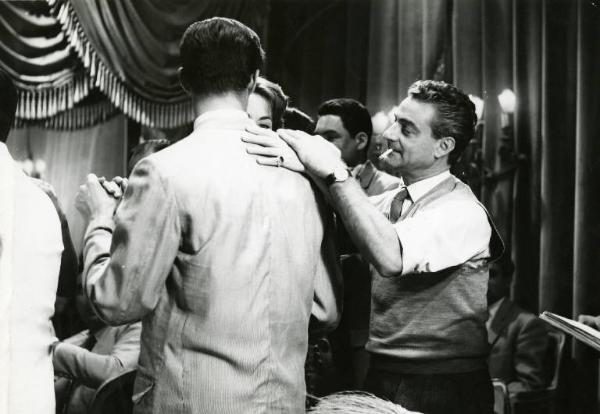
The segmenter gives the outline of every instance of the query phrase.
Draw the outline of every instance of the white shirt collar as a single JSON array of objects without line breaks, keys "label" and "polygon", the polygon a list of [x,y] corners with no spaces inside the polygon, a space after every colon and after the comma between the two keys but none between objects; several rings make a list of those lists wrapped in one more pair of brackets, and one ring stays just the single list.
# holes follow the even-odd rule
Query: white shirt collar
[{"label": "white shirt collar", "polygon": [[4,142],[0,142],[0,155],[5,156],[10,153],[9,152],[8,149],[5,143]]},{"label": "white shirt collar", "polygon": [[250,119],[248,114],[242,110],[236,109],[220,109],[205,112],[195,119],[194,124],[194,130],[195,130],[208,124],[215,122],[223,123],[223,121],[233,122],[236,125],[243,123],[247,123]]},{"label": "white shirt collar", "polygon": [[446,179],[451,176],[450,170],[446,170],[436,175],[425,179],[424,179],[407,186],[407,188],[410,198],[413,203],[415,202],[436,186]]}]

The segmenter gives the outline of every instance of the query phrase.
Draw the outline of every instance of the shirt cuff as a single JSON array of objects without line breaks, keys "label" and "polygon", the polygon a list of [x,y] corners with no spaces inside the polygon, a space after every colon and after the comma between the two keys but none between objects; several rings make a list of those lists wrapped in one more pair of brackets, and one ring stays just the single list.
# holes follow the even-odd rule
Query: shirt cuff
[{"label": "shirt cuff", "polygon": [[110,233],[114,232],[115,223],[112,217],[102,216],[91,219],[89,223],[85,235],[85,240],[89,237],[91,233],[97,230],[104,230]]},{"label": "shirt cuff", "polygon": [[415,254],[412,254],[411,250],[414,245],[409,236],[404,233],[407,233],[398,227],[400,226],[394,225],[402,250],[402,271],[400,275],[403,276],[409,274],[416,273],[419,271],[418,266],[419,264]]}]

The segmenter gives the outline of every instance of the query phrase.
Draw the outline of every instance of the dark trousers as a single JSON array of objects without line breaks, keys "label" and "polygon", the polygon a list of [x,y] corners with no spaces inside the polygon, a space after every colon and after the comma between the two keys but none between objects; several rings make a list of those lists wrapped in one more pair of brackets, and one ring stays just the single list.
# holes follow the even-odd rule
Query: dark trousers
[{"label": "dark trousers", "polygon": [[371,367],[368,373],[365,385],[366,391],[384,399],[400,404],[403,408],[428,414],[493,414],[493,387],[487,370],[464,373],[442,374],[403,374],[385,371]]}]

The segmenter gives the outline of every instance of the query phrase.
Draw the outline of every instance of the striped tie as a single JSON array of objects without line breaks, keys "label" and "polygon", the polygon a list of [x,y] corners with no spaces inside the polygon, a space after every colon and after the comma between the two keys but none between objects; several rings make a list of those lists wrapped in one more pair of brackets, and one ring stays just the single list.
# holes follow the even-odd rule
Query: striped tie
[{"label": "striped tie", "polygon": [[402,207],[405,199],[409,196],[408,191],[406,186],[399,191],[392,201],[390,208],[389,218],[392,223],[394,223],[400,218],[402,211]]}]

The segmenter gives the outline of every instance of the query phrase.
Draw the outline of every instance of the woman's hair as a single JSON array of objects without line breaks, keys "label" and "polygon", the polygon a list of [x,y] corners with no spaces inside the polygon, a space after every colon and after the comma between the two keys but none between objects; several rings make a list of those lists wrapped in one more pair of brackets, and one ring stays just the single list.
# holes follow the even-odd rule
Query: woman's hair
[{"label": "woman's hair", "polygon": [[284,126],[286,129],[301,130],[309,134],[313,134],[315,129],[315,124],[313,119],[308,115],[297,108],[293,107],[288,107],[285,111],[283,116],[284,120]]},{"label": "woman's hair", "polygon": [[277,84],[259,76],[257,80],[255,88],[253,92],[261,96],[269,102],[271,108],[272,120],[272,130],[277,130],[283,126],[283,116],[288,104],[288,98],[284,93],[281,87]]}]

